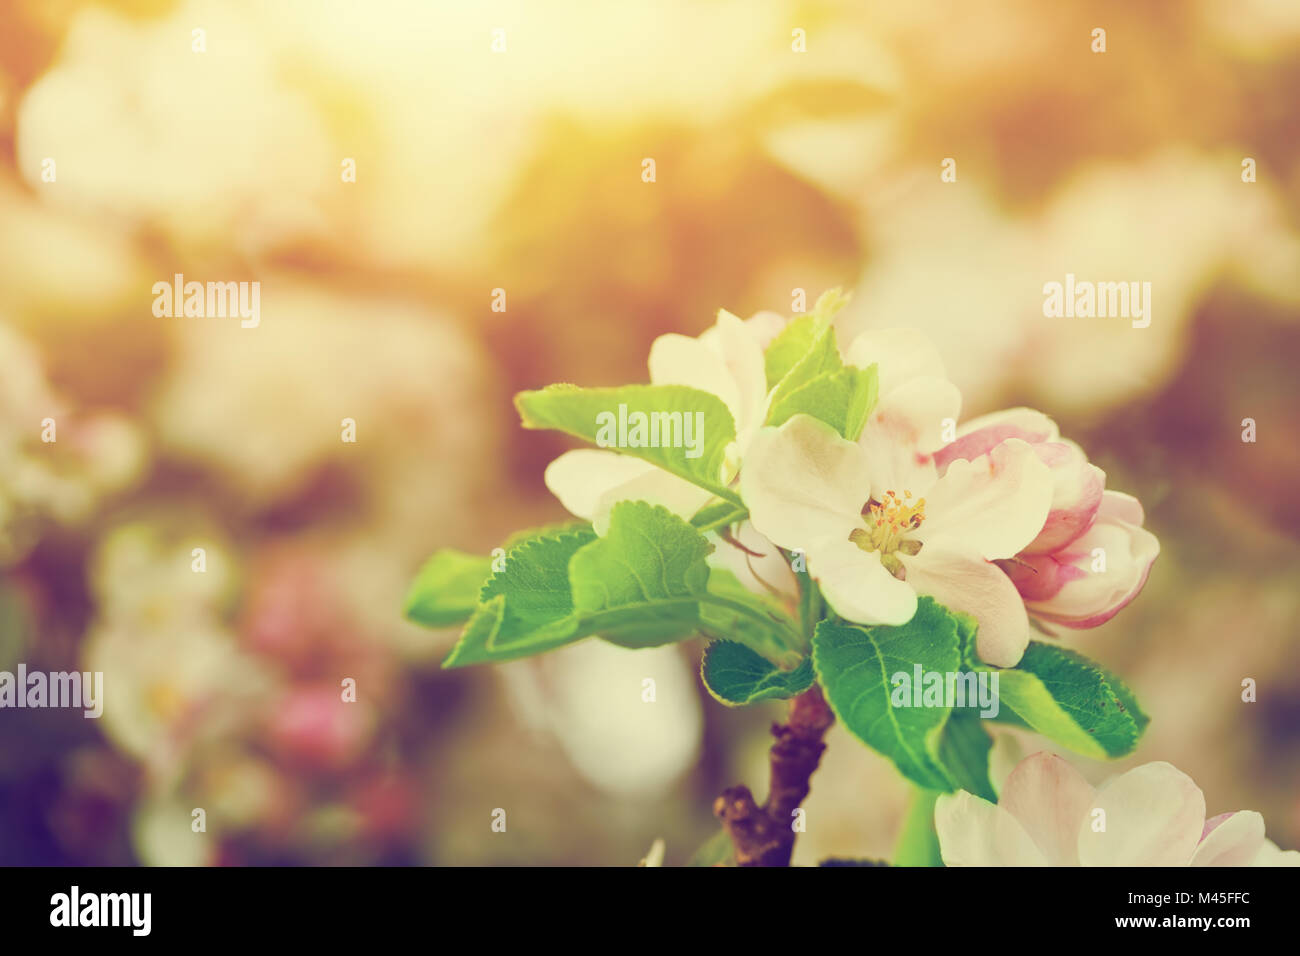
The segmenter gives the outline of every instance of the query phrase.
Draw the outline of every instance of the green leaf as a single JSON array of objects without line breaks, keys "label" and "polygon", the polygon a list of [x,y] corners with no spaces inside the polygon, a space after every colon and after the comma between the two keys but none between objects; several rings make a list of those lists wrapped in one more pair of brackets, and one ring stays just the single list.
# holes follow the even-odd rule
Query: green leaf
[{"label": "green leaf", "polygon": [[[571,385],[553,385],[541,391],[522,392],[514,398],[525,428],[533,429],[553,428],[621,453],[648,461],[737,505],[742,504],[738,495],[723,484],[723,472],[727,448],[736,438],[734,419],[722,400],[709,392],[678,385],[637,385],[614,388],[586,389]],[[686,442],[686,425],[690,425],[690,443]],[[645,423],[641,433],[636,430],[637,423]],[[658,447],[649,446],[653,438]]]},{"label": "green leaf", "polygon": [[499,644],[499,635],[507,601],[505,595],[498,594],[479,606],[465,627],[456,644],[441,665],[445,669],[487,663],[501,663],[555,649],[586,635],[552,632],[547,636],[537,635],[535,639]]},{"label": "green leaf", "polygon": [[835,334],[830,334],[832,320],[849,301],[849,297],[837,287],[823,292],[811,311],[788,324],[771,342],[763,356],[768,393],[803,365],[802,369],[790,384],[794,389],[821,372],[828,372],[840,367],[840,351],[835,349]]},{"label": "green leaf", "polygon": [[825,330],[825,326],[815,315],[809,314],[790,322],[769,344],[764,354],[767,387],[769,391],[775,388],[785,377],[811,350],[814,343]]},{"label": "green leaf", "polygon": [[590,522],[577,519],[570,519],[519,530],[509,535],[500,547],[507,552],[531,539],[553,536],[567,532],[592,531],[592,526]]},{"label": "green leaf", "polygon": [[902,867],[942,867],[943,863],[934,821],[934,808],[940,792],[916,788],[913,792],[894,854],[894,865]]},{"label": "green leaf", "polygon": [[798,661],[799,630],[777,602],[749,593],[727,570],[712,571],[705,559],[714,547],[690,524],[662,507],[641,501],[623,501],[613,506],[606,535],[598,538],[588,525],[571,527],[526,540],[507,553],[503,568],[483,584],[478,608],[444,667],[511,659],[548,650],[593,635],[632,648],[654,646],[689,637],[702,630],[727,634],[788,665]]},{"label": "green leaf", "polygon": [[812,315],[826,323],[830,323],[847,304],[851,298],[851,293],[844,293],[841,287],[834,287],[823,292],[815,303]]},{"label": "green leaf", "polygon": [[482,587],[481,600],[486,603],[499,594],[505,598],[504,614],[497,634],[491,643],[494,650],[531,643],[550,645],[553,640],[561,638],[576,638],[579,620],[570,587],[569,570],[571,559],[584,547],[596,540],[596,535],[588,526],[528,539],[506,553],[502,570],[491,577]]},{"label": "green leaf", "polygon": [[728,706],[740,706],[767,699],[783,699],[793,697],[807,689],[812,683],[814,677],[810,658],[805,658],[794,670],[781,670],[746,646],[730,640],[719,640],[711,643],[706,650],[701,665],[701,676],[706,687],[713,697]]},{"label": "green leaf", "polygon": [[[488,644],[499,628],[504,609],[505,600],[503,596],[498,596],[478,607],[463,630],[457,642],[442,663],[442,668],[451,668],[489,662],[509,660],[511,656],[503,654],[494,654]],[[513,656],[524,656],[532,651],[522,651]]]},{"label": "green leaf", "polygon": [[569,565],[574,605],[588,631],[627,647],[647,647],[682,639],[696,632],[700,622],[699,601],[706,593],[710,570],[705,559],[714,547],[688,523],[662,507],[641,501],[624,501],[613,505],[608,531],[575,554]]},{"label": "green leaf", "polygon": [[477,608],[483,586],[492,575],[497,555],[504,555],[519,545],[534,539],[557,536],[566,532],[591,532],[591,523],[571,520],[518,531],[512,534],[500,549],[494,549],[492,556],[476,555],[452,549],[440,549],[422,565],[408,591],[404,608],[405,617],[417,623],[431,627],[445,627],[465,623]]},{"label": "green leaf", "polygon": [[778,427],[797,414],[807,414],[832,426],[843,437],[851,441],[856,441],[876,403],[878,382],[875,364],[865,369],[849,366],[821,373],[774,404],[769,414],[767,424]]},{"label": "green leaf", "polygon": [[710,599],[701,605],[700,630],[711,637],[734,641],[745,646],[780,669],[793,669],[804,657],[808,649],[796,621],[788,614],[780,601],[773,597],[752,592],[729,570],[713,567],[710,573],[708,588]]},{"label": "green leaf", "polygon": [[576,611],[583,616],[582,629],[625,647],[641,647],[667,643],[700,632],[735,639],[779,665],[794,666],[802,644],[797,625],[777,600],[750,592],[726,569],[711,569],[705,559],[714,546],[688,523],[662,507],[639,501],[624,501],[612,507],[608,532],[576,553],[568,566]]},{"label": "green leaf", "polygon": [[404,611],[406,618],[429,627],[446,627],[462,623],[469,619],[479,604],[479,593],[492,571],[492,559],[451,549],[437,551],[420,569],[407,594]]},{"label": "green leaf", "polygon": [[850,732],[893,761],[902,774],[923,788],[948,791],[954,785],[935,754],[939,736],[950,713],[950,707],[894,707],[891,702],[892,676],[901,671],[910,677],[917,663],[927,672],[956,672],[961,664],[961,633],[958,619],[931,598],[922,597],[912,621],[897,627],[866,627],[827,619],[818,624],[813,639],[813,664],[832,708]]},{"label": "green leaf", "polygon": [[1070,650],[1032,640],[1017,668],[998,671],[1001,707],[1009,710],[1036,731],[1080,754],[1098,759],[1121,757],[1133,751],[1149,720],[1128,688],[1119,679],[1091,660]]},{"label": "green leaf", "polygon": [[697,849],[686,865],[690,867],[734,866],[734,846],[728,832],[724,829],[719,829],[716,833]]},{"label": "green leaf", "polygon": [[[807,351],[785,374],[772,391],[769,407],[773,410],[778,408],[794,394],[820,376],[838,371],[843,368],[835,337],[834,328],[821,323]],[[767,424],[771,424],[771,412]]]},{"label": "green leaf", "polygon": [[573,607],[568,578],[568,564],[573,554],[596,538],[589,526],[579,526],[527,539],[507,552],[501,571],[495,572],[481,588],[478,607],[442,666],[446,668],[510,660],[547,651],[587,636]]},{"label": "green leaf", "polygon": [[[850,299],[837,287],[823,293],[814,305],[813,311],[790,322],[769,345],[765,352],[765,371],[768,390],[772,390],[817,348],[822,350],[815,365],[824,372],[840,367],[838,352],[834,354],[834,362],[829,362],[830,356],[824,351],[827,344],[834,346],[835,341],[833,335],[827,340],[825,336],[833,319]],[[810,365],[804,369],[803,376],[795,385],[801,384],[817,373]]]},{"label": "green leaf", "polygon": [[982,718],[970,710],[953,711],[938,739],[937,756],[957,788],[965,790],[992,802],[996,802],[996,794],[989,779],[988,768],[992,740],[984,728]]},{"label": "green leaf", "polygon": [[977,652],[977,638],[978,624],[977,619],[970,615],[965,613],[951,611],[957,622],[962,664],[965,670],[974,671],[989,669],[980,659]]}]

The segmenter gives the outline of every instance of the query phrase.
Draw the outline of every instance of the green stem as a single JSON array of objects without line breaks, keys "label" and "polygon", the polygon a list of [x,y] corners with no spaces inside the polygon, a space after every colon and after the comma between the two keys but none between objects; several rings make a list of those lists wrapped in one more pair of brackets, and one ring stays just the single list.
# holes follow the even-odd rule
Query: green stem
[{"label": "green stem", "polygon": [[911,800],[895,850],[894,866],[935,867],[943,865],[934,824],[934,809],[937,798],[941,795],[938,791],[914,788]]},{"label": "green stem", "polygon": [[792,632],[777,619],[759,610],[721,596],[706,593],[697,599],[702,604],[707,603],[716,606],[726,608],[781,632],[791,639],[790,648],[798,648],[801,642],[800,635]]},{"label": "green stem", "polygon": [[795,572],[800,586],[799,614],[806,646],[810,646],[816,626],[822,615],[822,601],[818,586],[808,573],[804,572]]},{"label": "green stem", "polygon": [[742,508],[739,508],[723,516],[723,517],[699,526],[695,526],[695,530],[702,534],[717,530],[721,528],[728,527],[741,521],[748,517],[748,511]]}]

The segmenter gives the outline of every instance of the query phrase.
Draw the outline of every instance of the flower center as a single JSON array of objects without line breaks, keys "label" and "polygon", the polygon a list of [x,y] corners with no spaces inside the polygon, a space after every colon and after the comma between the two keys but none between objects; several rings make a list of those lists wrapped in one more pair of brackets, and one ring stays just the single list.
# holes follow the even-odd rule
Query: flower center
[{"label": "flower center", "polygon": [[885,500],[870,499],[862,510],[864,526],[851,532],[848,538],[865,551],[879,551],[883,566],[899,579],[905,579],[905,570],[896,552],[901,552],[906,555],[916,555],[921,549],[921,542],[905,537],[920,526],[924,520],[925,498],[913,502],[911,492],[905,490],[901,498],[893,491],[887,491]]}]

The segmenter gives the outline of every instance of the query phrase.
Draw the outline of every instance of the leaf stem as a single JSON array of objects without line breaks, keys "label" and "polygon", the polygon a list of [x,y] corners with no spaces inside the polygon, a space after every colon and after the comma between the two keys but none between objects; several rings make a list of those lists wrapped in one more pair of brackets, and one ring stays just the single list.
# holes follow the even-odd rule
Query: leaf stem
[{"label": "leaf stem", "polygon": [[702,534],[717,530],[724,527],[728,527],[741,521],[748,517],[748,511],[741,506],[719,518],[694,528]]},{"label": "leaf stem", "polygon": [[796,632],[792,632],[784,623],[772,616],[741,603],[715,594],[705,593],[696,599],[702,604],[708,604],[725,608],[774,628],[793,640],[787,645],[793,649],[799,649],[801,645],[800,635]]},{"label": "leaf stem", "polygon": [[909,802],[903,825],[894,853],[894,866],[930,867],[943,865],[934,824],[934,808],[939,792],[914,786]]}]

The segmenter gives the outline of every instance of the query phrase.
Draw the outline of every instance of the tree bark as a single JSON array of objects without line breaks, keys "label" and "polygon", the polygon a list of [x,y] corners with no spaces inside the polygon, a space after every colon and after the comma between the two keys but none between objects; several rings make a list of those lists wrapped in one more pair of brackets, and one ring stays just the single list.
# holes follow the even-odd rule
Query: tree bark
[{"label": "tree bark", "polygon": [[757,805],[749,789],[742,785],[728,788],[715,801],[714,812],[731,838],[737,864],[741,866],[789,866],[796,836],[792,826],[794,814],[809,793],[811,776],[818,766],[825,747],[823,737],[834,721],[834,716],[815,682],[809,689],[791,700],[788,724],[773,724],[772,733],[775,739],[770,750],[770,774],[768,799],[763,806]]}]

